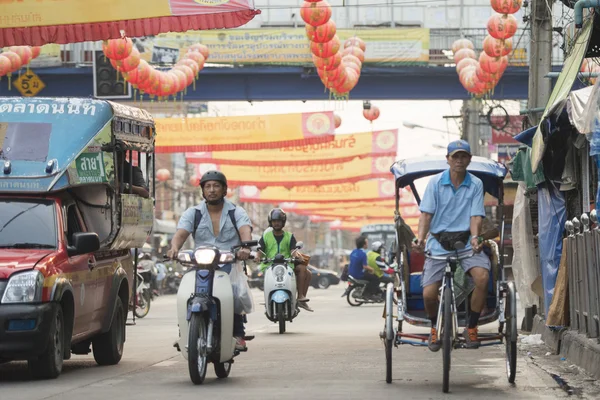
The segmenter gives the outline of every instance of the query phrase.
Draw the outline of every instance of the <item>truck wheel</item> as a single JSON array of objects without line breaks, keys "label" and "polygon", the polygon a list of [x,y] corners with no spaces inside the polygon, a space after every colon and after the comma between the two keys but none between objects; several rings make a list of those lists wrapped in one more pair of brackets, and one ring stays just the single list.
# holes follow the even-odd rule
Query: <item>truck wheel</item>
[{"label": "truck wheel", "polygon": [[125,316],[121,299],[117,296],[114,313],[109,331],[99,335],[92,340],[93,356],[98,365],[113,365],[118,364],[122,357],[125,338]]},{"label": "truck wheel", "polygon": [[31,374],[34,378],[41,379],[54,379],[58,377],[62,371],[63,363],[64,331],[64,319],[61,305],[58,304],[51,324],[47,346],[45,352],[37,358],[28,360],[28,366]]}]

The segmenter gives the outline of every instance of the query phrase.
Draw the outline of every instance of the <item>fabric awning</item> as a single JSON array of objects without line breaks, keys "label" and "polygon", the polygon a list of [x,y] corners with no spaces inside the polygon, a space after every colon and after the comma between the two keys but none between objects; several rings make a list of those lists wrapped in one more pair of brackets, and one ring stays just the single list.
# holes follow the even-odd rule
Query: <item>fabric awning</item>
[{"label": "fabric awning", "polygon": [[[541,119],[543,121],[550,115],[556,112],[560,113],[564,107],[568,96],[579,73],[582,62],[587,50],[592,31],[593,23],[593,19],[589,18],[586,22],[580,33],[577,37],[569,55],[566,59],[562,70],[558,78]],[[541,127],[538,126],[532,143],[531,162],[532,171],[535,173],[543,157],[545,150],[545,142],[543,133]]]},{"label": "fabric awning", "polygon": [[121,30],[129,37],[140,37],[169,32],[184,32],[190,30],[200,30],[234,28],[245,24],[261,11],[254,9],[253,0],[105,0],[101,1],[77,0],[65,0],[59,1],[43,0],[37,2],[32,10],[30,3],[18,1],[3,4],[0,19],[0,47],[19,45],[39,46],[50,43],[60,44],[115,39],[122,36]]}]

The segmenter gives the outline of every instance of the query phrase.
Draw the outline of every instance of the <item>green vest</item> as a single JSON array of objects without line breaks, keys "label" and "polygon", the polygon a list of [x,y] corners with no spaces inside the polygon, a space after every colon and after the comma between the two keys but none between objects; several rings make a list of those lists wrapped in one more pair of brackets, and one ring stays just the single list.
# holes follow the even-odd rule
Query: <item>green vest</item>
[{"label": "green vest", "polygon": [[[292,235],[290,232],[284,231],[283,237],[280,243],[278,243],[272,230],[263,234],[263,238],[266,248],[261,250],[266,254],[266,258],[272,259],[278,254],[282,254],[286,258],[291,257],[291,239]],[[267,268],[269,264],[263,263],[260,265],[260,269],[263,270]]]},{"label": "green vest", "polygon": [[367,254],[367,262],[369,266],[373,268],[375,275],[379,278],[383,277],[383,273],[378,265],[377,266],[376,260],[380,255],[380,254],[374,251],[369,251]]}]

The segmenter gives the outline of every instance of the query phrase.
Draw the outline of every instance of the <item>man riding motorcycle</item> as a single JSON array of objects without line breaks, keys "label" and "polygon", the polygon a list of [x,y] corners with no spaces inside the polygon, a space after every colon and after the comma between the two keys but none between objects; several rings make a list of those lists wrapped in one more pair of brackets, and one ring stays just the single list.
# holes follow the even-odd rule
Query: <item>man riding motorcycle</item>
[{"label": "man riding motorcycle", "polygon": [[373,270],[374,275],[383,283],[394,282],[393,276],[389,274],[392,270],[390,266],[385,262],[381,256],[382,251],[384,246],[383,242],[379,241],[374,241],[371,246],[371,250],[367,254],[367,260],[368,264]]},{"label": "man riding motorcycle", "polygon": [[[297,241],[292,233],[284,230],[287,219],[286,213],[280,208],[274,208],[269,212],[268,217],[269,229],[264,232],[259,242],[261,248],[266,257],[270,259],[274,257],[278,254],[282,254],[286,258],[292,257],[292,252],[296,247]],[[306,297],[312,276],[304,264],[295,263],[292,268],[296,277],[298,296],[298,306],[308,311],[313,311],[306,303],[310,300]],[[262,272],[270,265],[265,263],[261,263],[259,267]]]},{"label": "man riding motorcycle", "polygon": [[[227,189],[227,180],[224,174],[218,171],[208,171],[202,176],[200,183],[202,194],[205,200],[199,204],[186,210],[178,223],[177,231],[172,240],[170,249],[167,254],[169,258],[174,259],[190,234],[193,234],[195,246],[211,245],[220,249],[229,250],[235,246],[239,246],[242,242],[251,241],[251,222],[245,210],[226,199]],[[236,340],[236,350],[246,350],[244,323],[244,316],[240,314],[234,314],[234,329],[233,334]],[[237,253],[237,259],[246,261],[250,256],[250,248],[241,248]],[[233,265],[228,264],[219,269],[230,274]]]}]

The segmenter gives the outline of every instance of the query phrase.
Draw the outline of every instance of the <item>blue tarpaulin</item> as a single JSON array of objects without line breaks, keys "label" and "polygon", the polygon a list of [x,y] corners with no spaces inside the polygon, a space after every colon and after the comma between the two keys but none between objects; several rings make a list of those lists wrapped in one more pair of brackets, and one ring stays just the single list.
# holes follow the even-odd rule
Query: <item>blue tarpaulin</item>
[{"label": "blue tarpaulin", "polygon": [[538,188],[538,201],[539,247],[542,279],[544,292],[544,297],[545,315],[548,315],[548,311],[551,303],[559,268],[562,251],[562,236],[563,228],[566,222],[566,204],[564,195],[554,185],[540,185]]}]

